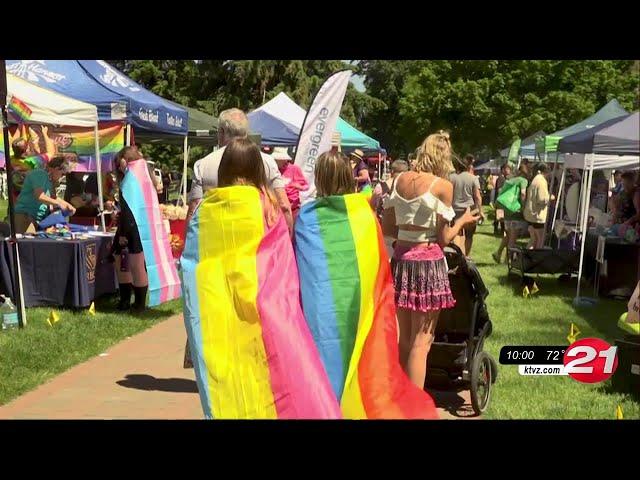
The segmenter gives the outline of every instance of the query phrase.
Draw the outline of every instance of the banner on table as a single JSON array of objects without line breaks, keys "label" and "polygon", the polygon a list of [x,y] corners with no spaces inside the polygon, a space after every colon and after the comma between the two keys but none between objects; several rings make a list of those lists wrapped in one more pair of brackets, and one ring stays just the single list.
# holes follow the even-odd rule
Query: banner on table
[{"label": "banner on table", "polygon": [[[95,153],[94,128],[41,125],[24,125],[15,125],[10,128],[9,134],[11,143],[19,137],[26,138],[30,145],[33,156],[39,156],[46,155],[49,159],[57,154],[72,153],[78,156],[71,163],[71,170],[78,172],[93,172],[97,170]],[[120,122],[100,122],[99,127],[100,149],[103,172],[112,170],[112,162],[118,151],[124,147],[124,124]],[[0,140],[0,168],[5,166],[5,148],[1,137]]]},{"label": "banner on table", "polygon": [[314,177],[316,160],[323,153],[330,150],[333,135],[352,72],[348,69],[334,74],[326,80],[316,95],[308,111],[302,126],[295,157],[295,164],[301,168],[310,188],[305,192],[301,192],[301,199],[303,203],[307,200],[315,197],[315,186]]}]

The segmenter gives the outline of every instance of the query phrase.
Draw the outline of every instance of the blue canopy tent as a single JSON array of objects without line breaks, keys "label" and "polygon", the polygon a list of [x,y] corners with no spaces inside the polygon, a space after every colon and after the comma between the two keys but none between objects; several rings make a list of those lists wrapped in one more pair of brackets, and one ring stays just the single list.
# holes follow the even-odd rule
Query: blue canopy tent
[{"label": "blue canopy tent", "polygon": [[7,72],[35,84],[74,99],[95,105],[98,110],[98,117],[100,121],[106,121],[119,120],[129,122],[130,116],[127,107],[127,100],[125,96],[105,88],[88,74],[76,60],[6,60],[6,66]]},{"label": "blue canopy tent", "polygon": [[186,136],[188,131],[188,114],[187,110],[148,91],[102,60],[6,60],[7,71],[21,78],[72,98],[95,105],[98,109],[99,120],[122,120],[135,127],[152,132],[167,133]]},{"label": "blue canopy tent", "polygon": [[187,110],[147,90],[104,61],[100,60],[77,60],[76,62],[97,82],[105,88],[126,98],[128,105],[128,113],[130,117],[130,122],[134,127],[160,133],[172,133],[177,135],[186,136],[188,132],[188,114]]},{"label": "blue canopy tent", "polygon": [[[22,78],[73,98],[96,105],[99,117],[101,121],[118,120],[123,121],[148,134],[170,134],[184,137],[185,171],[187,159],[188,114],[187,110],[150,92],[107,63],[101,60],[6,60],[7,71]],[[130,131],[127,127],[126,145],[130,143]]]}]

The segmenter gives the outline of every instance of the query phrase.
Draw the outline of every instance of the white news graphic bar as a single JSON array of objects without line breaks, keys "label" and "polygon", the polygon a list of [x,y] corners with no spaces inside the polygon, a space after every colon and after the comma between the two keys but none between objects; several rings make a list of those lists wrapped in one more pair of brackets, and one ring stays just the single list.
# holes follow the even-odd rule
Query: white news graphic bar
[{"label": "white news graphic bar", "polygon": [[528,376],[555,376],[568,375],[565,371],[564,365],[518,365],[519,375]]}]

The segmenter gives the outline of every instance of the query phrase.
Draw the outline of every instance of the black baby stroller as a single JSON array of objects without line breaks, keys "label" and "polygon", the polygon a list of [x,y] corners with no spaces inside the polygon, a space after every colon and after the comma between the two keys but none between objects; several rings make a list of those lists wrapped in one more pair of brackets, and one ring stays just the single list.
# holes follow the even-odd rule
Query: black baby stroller
[{"label": "black baby stroller", "polygon": [[485,302],[488,292],[476,267],[471,260],[466,258],[457,246],[452,245],[444,249],[449,269],[449,277],[451,288],[456,304],[454,308],[442,310],[436,330],[435,339],[430,351],[427,363],[428,370],[425,386],[434,387],[444,386],[457,388],[459,390],[470,390],[471,401],[474,412],[479,415],[486,410],[490,399],[491,387],[497,376],[497,364],[489,354],[483,351],[484,340],[491,334],[492,328]]}]

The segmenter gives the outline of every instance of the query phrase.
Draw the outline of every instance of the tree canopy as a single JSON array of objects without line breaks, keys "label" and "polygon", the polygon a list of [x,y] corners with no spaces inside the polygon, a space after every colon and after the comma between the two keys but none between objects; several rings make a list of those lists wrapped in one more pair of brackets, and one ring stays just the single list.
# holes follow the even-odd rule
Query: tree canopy
[{"label": "tree canopy", "polygon": [[[143,85],[164,98],[217,115],[223,109],[235,107],[250,111],[283,91],[305,109],[324,79],[334,72],[347,67],[364,76],[365,92],[359,92],[350,84],[340,116],[378,140],[393,156],[402,155],[415,149],[427,134],[442,129],[450,130],[455,149],[461,152],[496,151],[517,138],[525,137],[538,130],[550,132],[566,127],[594,113],[608,101],[616,97],[627,110],[637,110],[640,105],[640,75],[638,62],[623,60],[460,60],[414,61],[384,60],[362,61],[350,67],[340,60],[111,60],[112,64]],[[180,156],[169,147],[154,147],[154,157],[162,162],[180,162]]]}]

